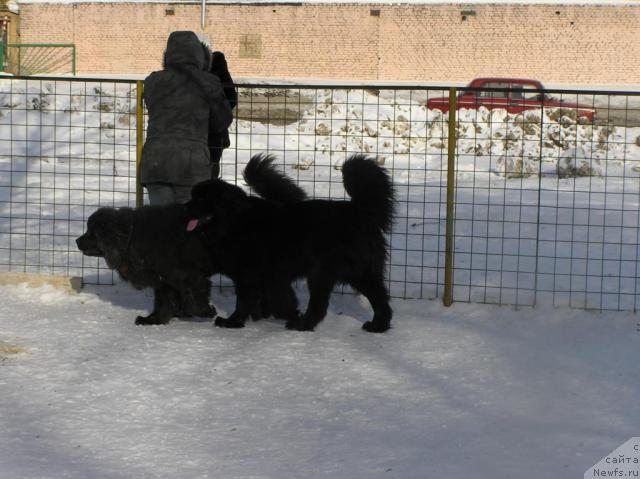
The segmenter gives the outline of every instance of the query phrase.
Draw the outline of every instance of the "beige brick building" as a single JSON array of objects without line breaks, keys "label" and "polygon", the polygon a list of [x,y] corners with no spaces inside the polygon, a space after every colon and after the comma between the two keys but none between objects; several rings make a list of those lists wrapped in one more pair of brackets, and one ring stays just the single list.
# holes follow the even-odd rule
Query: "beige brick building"
[{"label": "beige brick building", "polygon": [[[211,39],[215,48],[225,52],[235,77],[261,77],[422,82],[465,82],[474,77],[495,75],[533,77],[552,84],[583,84],[587,85],[640,84],[640,2],[616,2],[612,4],[484,3],[336,4],[254,4],[232,3],[207,5],[204,31]],[[115,3],[35,3],[20,3],[20,30],[22,43],[40,42],[73,43],[77,46],[77,74],[144,74],[159,68],[166,39],[172,30],[188,29],[200,32],[202,6],[198,3],[119,2]]]}]

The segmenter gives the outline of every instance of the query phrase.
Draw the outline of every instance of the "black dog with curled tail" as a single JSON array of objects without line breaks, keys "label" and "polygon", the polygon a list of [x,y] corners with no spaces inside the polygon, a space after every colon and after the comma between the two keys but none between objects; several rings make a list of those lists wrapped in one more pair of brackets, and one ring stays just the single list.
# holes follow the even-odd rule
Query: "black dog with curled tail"
[{"label": "black dog with curled tail", "polygon": [[[192,232],[201,231],[206,238],[211,252],[217,256],[221,272],[233,280],[236,290],[236,309],[228,318],[218,317],[215,322],[218,327],[241,328],[259,300],[255,292],[262,292],[278,309],[279,316],[287,320],[286,328],[304,331],[313,330],[326,315],[331,293],[337,283],[349,284],[367,298],[373,310],[373,317],[362,326],[365,331],[379,333],[390,329],[392,313],[385,281],[385,272],[388,247],[385,234],[390,232],[394,213],[394,189],[389,173],[372,158],[353,154],[342,166],[344,188],[350,197],[350,201],[310,199],[298,194],[294,181],[273,164],[274,158],[268,155],[255,155],[244,169],[244,180],[261,198],[250,196],[237,186],[215,178],[198,184],[192,190],[191,200],[185,205],[190,220],[187,227]],[[301,316],[297,309],[297,299],[290,289],[291,282],[299,278],[306,278],[309,291],[309,300],[305,313]]]}]

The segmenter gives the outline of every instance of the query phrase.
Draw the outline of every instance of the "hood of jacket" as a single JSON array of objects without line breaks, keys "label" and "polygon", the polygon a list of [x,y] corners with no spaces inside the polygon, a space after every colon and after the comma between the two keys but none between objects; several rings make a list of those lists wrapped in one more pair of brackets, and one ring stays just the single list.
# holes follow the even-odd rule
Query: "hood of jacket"
[{"label": "hood of jacket", "polygon": [[175,64],[186,65],[192,65],[201,70],[205,67],[206,60],[202,45],[196,34],[191,31],[177,31],[171,33],[168,39],[163,61],[163,65],[165,68],[169,65]]}]

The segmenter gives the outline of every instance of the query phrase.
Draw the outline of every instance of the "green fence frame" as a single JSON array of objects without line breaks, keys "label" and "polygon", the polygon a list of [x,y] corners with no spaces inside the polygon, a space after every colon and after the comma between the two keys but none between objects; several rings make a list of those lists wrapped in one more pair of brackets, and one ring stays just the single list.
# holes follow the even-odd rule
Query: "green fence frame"
[{"label": "green fence frame", "polygon": [[451,306],[454,300],[453,295],[454,246],[455,204],[455,189],[456,147],[457,143],[456,130],[457,89],[453,87],[449,89],[449,110],[448,133],[447,161],[446,206],[445,260],[444,288],[443,301],[444,306]]},{"label": "green fence frame", "polygon": [[[0,72],[5,72],[5,66],[6,50],[9,48],[18,48],[18,70],[16,73],[18,76],[22,74],[21,69],[20,55],[21,48],[53,47],[58,48],[71,48],[71,74],[75,76],[76,74],[76,48],[75,44],[53,43],[32,43],[10,44],[5,44],[0,41]],[[44,73],[43,71],[38,73]]]}]

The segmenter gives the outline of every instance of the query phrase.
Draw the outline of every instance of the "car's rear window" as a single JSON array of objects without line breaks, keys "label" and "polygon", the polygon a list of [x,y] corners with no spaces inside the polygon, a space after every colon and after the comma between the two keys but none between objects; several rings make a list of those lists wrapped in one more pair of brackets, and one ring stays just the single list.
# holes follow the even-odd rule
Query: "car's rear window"
[{"label": "car's rear window", "polygon": [[[478,92],[478,98],[492,98],[494,99],[499,98],[506,98],[507,94],[506,90],[504,91],[482,91]],[[488,82],[483,85],[483,87],[488,88],[501,88],[506,89],[510,87],[509,83],[501,82]]]}]

